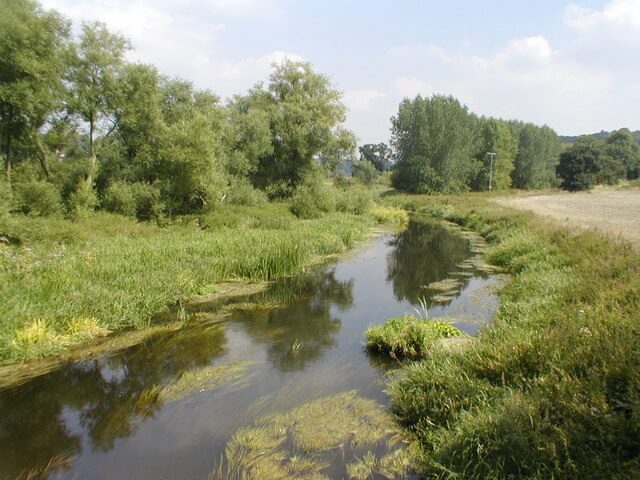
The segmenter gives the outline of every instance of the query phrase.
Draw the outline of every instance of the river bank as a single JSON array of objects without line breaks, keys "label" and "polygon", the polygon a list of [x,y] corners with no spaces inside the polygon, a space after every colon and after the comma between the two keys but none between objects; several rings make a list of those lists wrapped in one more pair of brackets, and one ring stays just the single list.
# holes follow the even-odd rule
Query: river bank
[{"label": "river bank", "polygon": [[13,220],[4,230],[10,242],[0,245],[0,281],[4,287],[0,308],[0,363],[10,364],[56,355],[108,335],[125,331],[141,331],[149,327],[185,321],[184,303],[195,297],[245,294],[266,282],[302,271],[326,257],[347,251],[367,236],[376,222],[374,216],[334,213],[312,220],[302,220],[293,216],[286,205],[274,203],[257,208],[236,207],[203,217],[186,217],[165,226],[139,222],[120,216],[101,213],[78,221],[25,217]]},{"label": "river bank", "polygon": [[530,213],[520,212],[489,202],[493,195],[471,194],[459,196],[421,196],[389,195],[386,203],[458,223],[481,234],[488,242],[487,259],[512,274],[512,279],[501,292],[501,302],[492,325],[466,348],[452,353],[434,349],[426,359],[407,367],[404,379],[389,385],[393,410],[421,443],[424,474],[434,478],[457,476],[472,479],[497,478],[635,478],[640,475],[638,441],[640,433],[640,378],[638,374],[640,335],[636,314],[640,309],[640,256],[632,244],[594,231],[572,231]]}]

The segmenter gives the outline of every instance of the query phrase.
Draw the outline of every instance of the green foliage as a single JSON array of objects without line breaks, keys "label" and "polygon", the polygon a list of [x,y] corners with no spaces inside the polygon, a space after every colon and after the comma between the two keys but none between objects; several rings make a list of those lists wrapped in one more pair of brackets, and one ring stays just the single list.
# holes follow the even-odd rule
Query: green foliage
[{"label": "green foliage", "polygon": [[556,177],[556,168],[558,164],[561,147],[560,139],[554,131],[547,126],[540,127],[529,123],[521,124],[516,123],[516,127],[511,127],[518,132],[518,149],[515,161],[515,167],[512,173],[513,184],[514,188],[529,189],[556,187],[558,183]]},{"label": "green foliage", "polygon": [[481,165],[473,185],[475,190],[488,190],[489,186],[489,178],[491,171],[491,157],[486,153],[491,152],[496,153],[493,159],[492,180],[492,189],[497,190],[508,189],[511,185],[511,176],[514,166],[514,160],[516,155],[518,144],[516,140],[512,135],[505,121],[484,117],[480,119],[480,140],[478,152],[476,157]]},{"label": "green foliage", "polygon": [[560,160],[557,170],[558,176],[562,179],[561,188],[571,191],[586,190],[590,189],[593,185],[601,165],[601,150],[594,140],[586,139],[577,142],[572,146],[560,155]]},{"label": "green foliage", "polygon": [[326,184],[319,178],[315,176],[311,176],[297,187],[290,199],[291,211],[297,216],[301,218],[318,218],[324,214],[335,210],[336,206],[336,198],[334,189],[330,186]]},{"label": "green foliage", "polygon": [[[316,157],[333,159],[351,155],[355,147],[353,136],[339,127],[344,120],[345,108],[341,101],[341,94],[334,89],[326,76],[314,72],[309,63],[287,61],[275,67],[266,89],[259,85],[250,91],[246,98],[236,98],[235,103],[241,103],[241,115],[251,115],[251,119],[246,119],[252,130],[258,133],[255,143],[251,143],[258,158],[244,157],[248,162],[253,184],[265,190],[273,197],[289,196],[314,168]],[[271,146],[267,147],[264,136],[268,118]],[[263,112],[260,117],[257,112]]]},{"label": "green foliage", "polygon": [[[20,241],[23,247],[9,247],[8,254],[0,256],[0,281],[3,285],[3,300],[0,304],[0,362],[15,361],[27,358],[12,343],[20,329],[40,318],[56,332],[63,332],[68,319],[76,317],[95,317],[100,326],[113,331],[148,327],[155,315],[172,303],[214,291],[218,282],[233,280],[270,280],[295,273],[323,256],[343,252],[366,234],[371,225],[369,217],[335,213],[318,220],[296,221],[283,205],[269,206],[269,224],[254,223],[263,216],[260,208],[238,207],[237,217],[244,208],[248,219],[243,226],[201,229],[194,225],[160,227],[136,222],[121,216],[98,212],[92,216],[72,222],[60,219],[26,218],[22,223],[12,222],[5,234]],[[295,221],[296,228],[274,229],[279,216],[282,224]]]},{"label": "green foliage", "polygon": [[34,216],[49,216],[61,213],[62,207],[60,195],[56,187],[48,182],[36,180],[33,180],[15,184],[15,198],[17,207],[22,213]]},{"label": "green foliage", "polygon": [[79,182],[76,188],[69,197],[68,202],[68,209],[71,216],[75,218],[91,214],[95,209],[98,203],[98,199],[92,184],[85,182]]},{"label": "green foliage", "polygon": [[247,179],[241,178],[232,180],[230,184],[229,191],[225,200],[229,203],[236,205],[257,206],[267,204],[267,197],[265,193],[253,187]]},{"label": "green foliage", "polygon": [[380,175],[373,163],[368,160],[361,160],[355,163],[354,163],[352,167],[353,177],[357,179],[365,185],[371,185],[375,183],[378,179]]},{"label": "green foliage", "polygon": [[640,146],[636,141],[631,133],[628,129],[625,128],[611,133],[605,140],[605,153],[615,160],[616,164],[622,164],[626,170],[626,178],[630,180],[636,179],[640,177]]},{"label": "green foliage", "polygon": [[395,358],[419,358],[425,356],[438,339],[462,335],[461,331],[446,321],[439,321],[419,318],[408,315],[389,319],[384,325],[369,327],[365,333],[367,348],[372,351],[385,354]]},{"label": "green foliage", "polygon": [[10,183],[3,178],[0,178],[0,220],[7,219],[14,203],[14,197],[12,188]]},{"label": "green foliage", "polygon": [[420,212],[436,212],[482,233],[492,243],[486,255],[514,276],[501,293],[501,303],[493,324],[464,350],[453,354],[432,349],[424,360],[405,369],[402,379],[390,386],[393,409],[422,442],[424,475],[431,478],[592,478],[635,478],[639,475],[637,441],[640,431],[638,394],[640,382],[637,370],[640,335],[636,319],[639,306],[640,273],[637,268],[640,256],[633,246],[594,232],[577,233],[554,226],[527,213],[517,213],[488,203],[479,195],[440,199],[446,203],[418,197],[394,199],[400,203],[409,202]]},{"label": "green foliage", "polygon": [[372,201],[371,193],[364,189],[352,187],[342,190],[335,191],[336,203],[335,207],[337,211],[361,215],[365,214],[369,211]]},{"label": "green foliage", "polygon": [[31,150],[38,159],[44,174],[49,177],[46,154],[37,131],[44,125],[49,115],[63,104],[65,89],[63,80],[67,64],[67,57],[69,34],[69,22],[55,11],[45,11],[38,3],[15,0],[3,0],[0,21],[0,127],[2,134],[0,144],[6,148],[5,165],[6,175],[10,175],[16,143],[20,141],[25,149]]},{"label": "green foliage", "polygon": [[360,158],[361,161],[366,160],[372,163],[379,172],[383,172],[391,168],[394,158],[393,151],[384,143],[377,144],[366,144],[360,147],[359,146]]},{"label": "green foliage", "polygon": [[452,97],[436,95],[429,98],[418,96],[414,100],[405,99],[401,102],[397,115],[392,118],[392,132],[393,144],[398,156],[393,183],[396,188],[415,193],[435,193],[440,192],[455,193],[467,190],[470,182],[478,170],[477,162],[474,158],[476,138],[476,120],[466,107]]},{"label": "green foliage", "polygon": [[135,218],[137,209],[134,187],[130,184],[121,181],[119,182],[115,182],[108,186],[104,194],[102,201],[102,206],[108,211]]}]

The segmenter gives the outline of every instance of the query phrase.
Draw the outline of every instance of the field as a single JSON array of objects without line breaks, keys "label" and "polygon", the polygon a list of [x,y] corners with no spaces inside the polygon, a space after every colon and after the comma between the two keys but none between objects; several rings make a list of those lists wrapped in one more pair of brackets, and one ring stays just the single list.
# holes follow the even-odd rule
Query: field
[{"label": "field", "polygon": [[595,228],[614,235],[619,235],[640,245],[640,190],[613,190],[600,188],[590,192],[539,194],[498,198],[494,200],[498,204],[532,212],[551,218],[572,227],[589,228]]}]

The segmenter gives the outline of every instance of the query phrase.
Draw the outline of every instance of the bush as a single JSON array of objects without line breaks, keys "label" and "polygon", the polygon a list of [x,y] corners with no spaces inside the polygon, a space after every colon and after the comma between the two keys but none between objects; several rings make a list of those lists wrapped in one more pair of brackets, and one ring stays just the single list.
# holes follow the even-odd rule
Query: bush
[{"label": "bush", "polygon": [[141,220],[158,219],[163,217],[165,206],[161,199],[161,194],[160,189],[153,185],[146,183],[139,182],[131,185],[136,207],[136,217]]},{"label": "bush", "polygon": [[77,185],[75,190],[70,194],[68,201],[68,209],[70,214],[75,217],[84,216],[93,212],[98,202],[96,194],[92,184],[88,184],[85,180],[81,180]]},{"label": "bush", "polygon": [[352,170],[353,176],[366,185],[371,185],[375,183],[378,179],[380,175],[378,170],[375,167],[372,162],[366,160],[362,160],[353,164]]},{"label": "bush", "polygon": [[369,327],[365,333],[367,348],[373,351],[389,355],[394,358],[422,358],[437,339],[462,335],[461,331],[446,321],[435,321],[417,318],[413,316],[407,315],[389,319],[384,325]]},{"label": "bush", "polygon": [[60,194],[56,187],[48,182],[37,180],[31,180],[16,185],[15,190],[15,195],[18,208],[25,214],[36,216],[50,216],[61,212],[61,201]]},{"label": "bush", "polygon": [[0,219],[8,217],[10,211],[14,202],[13,193],[10,183],[3,179],[0,179]]},{"label": "bush", "polygon": [[351,189],[337,192],[336,201],[336,210],[343,212],[361,215],[367,212],[371,204],[371,195],[368,191],[360,189]]},{"label": "bush", "polygon": [[335,190],[327,186],[319,179],[314,178],[305,182],[298,186],[291,197],[290,206],[292,213],[301,218],[318,218],[324,213],[334,211],[336,207]]},{"label": "bush", "polygon": [[255,188],[245,179],[241,179],[231,182],[229,192],[226,198],[227,202],[235,205],[256,206],[265,204],[267,201],[267,195],[263,192]]},{"label": "bush", "polygon": [[103,207],[109,211],[123,215],[133,217],[136,215],[136,200],[133,185],[124,182],[118,181],[110,184],[105,191],[102,203]]}]

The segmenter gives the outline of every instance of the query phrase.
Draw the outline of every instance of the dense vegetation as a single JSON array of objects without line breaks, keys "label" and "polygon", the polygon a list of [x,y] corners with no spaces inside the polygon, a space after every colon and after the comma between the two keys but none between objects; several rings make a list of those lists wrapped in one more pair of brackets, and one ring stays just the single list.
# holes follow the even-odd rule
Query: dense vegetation
[{"label": "dense vegetation", "polygon": [[[622,180],[633,180],[640,176],[640,146],[627,128],[615,131],[602,140],[592,136],[583,137],[564,149],[559,137],[551,128],[512,120],[503,120],[477,116],[453,97],[435,95],[429,98],[419,96],[401,101],[397,115],[392,120],[392,143],[395,150],[393,183],[396,188],[413,193],[459,193],[470,190],[481,191],[490,189],[498,190],[512,187],[522,189],[537,189],[561,186],[571,190],[585,189],[597,184],[614,184]],[[362,156],[373,161],[380,156],[372,145],[368,145]]]},{"label": "dense vegetation", "polygon": [[638,373],[640,342],[637,314],[640,304],[640,254],[629,244],[592,232],[575,233],[548,223],[528,213],[518,213],[487,202],[485,196],[469,194],[457,197],[389,197],[389,202],[462,224],[481,233],[489,242],[488,258],[514,276],[501,295],[502,301],[493,324],[467,348],[457,353],[430,348],[425,359],[408,367],[403,378],[392,385],[390,391],[394,410],[421,442],[425,474],[431,478],[571,478],[582,479],[611,478],[628,479],[640,476],[640,452],[637,445],[640,434],[640,377]]},{"label": "dense vegetation", "polygon": [[[397,156],[394,184],[397,188],[414,193],[458,193],[472,189],[487,190],[492,176],[492,189],[503,189],[511,187],[529,189],[557,186],[555,170],[562,144],[555,132],[546,126],[540,127],[532,124],[476,116],[453,97],[435,95],[429,98],[418,97],[402,100],[397,114],[392,120],[392,140]],[[491,163],[489,152],[495,153],[495,163]]]},{"label": "dense vegetation", "polygon": [[124,59],[130,43],[98,22],[83,24],[77,39],[71,36],[69,21],[54,11],[43,10],[36,2],[2,0],[0,26],[0,142],[6,178],[10,182],[14,200],[9,208],[31,215],[64,214],[75,218],[99,208],[142,219],[210,211],[224,203],[257,205],[267,199],[291,197],[300,185],[318,190],[322,176],[333,175],[341,161],[355,157],[355,136],[341,126],[346,113],[340,94],[324,75],[316,73],[308,63],[286,61],[275,67],[266,85],[258,84],[245,95],[237,95],[224,104],[213,92],[197,90],[190,82],[166,77],[149,65],[130,63]]},{"label": "dense vegetation", "polygon": [[557,168],[558,175],[562,180],[561,187],[572,191],[589,189],[596,184],[614,184],[622,179],[633,180],[640,178],[640,146],[635,140],[631,132],[627,129],[620,129],[601,140],[593,136],[587,136],[581,137],[561,154],[559,164]]}]

